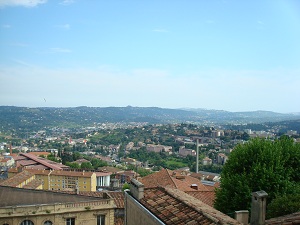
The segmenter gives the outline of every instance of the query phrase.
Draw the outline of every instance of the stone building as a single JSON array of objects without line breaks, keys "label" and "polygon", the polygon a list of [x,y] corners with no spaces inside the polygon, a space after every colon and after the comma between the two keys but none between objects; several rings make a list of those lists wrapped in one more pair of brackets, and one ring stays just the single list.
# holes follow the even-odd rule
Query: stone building
[{"label": "stone building", "polygon": [[103,193],[102,197],[85,196],[76,194],[61,193],[41,190],[37,190],[0,186],[0,224],[13,225],[76,225],[80,224],[89,225],[114,225],[114,210],[116,207],[113,198],[106,193]]}]

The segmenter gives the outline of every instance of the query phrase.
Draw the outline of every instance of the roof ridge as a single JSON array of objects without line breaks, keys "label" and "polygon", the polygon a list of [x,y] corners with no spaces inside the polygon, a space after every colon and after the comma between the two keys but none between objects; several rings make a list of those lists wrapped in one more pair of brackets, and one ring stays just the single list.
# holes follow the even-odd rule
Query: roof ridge
[{"label": "roof ridge", "polygon": [[[200,213],[212,221],[218,224],[240,224],[238,221],[221,212],[214,208],[208,205],[202,201],[178,189],[167,188],[163,188],[167,193],[180,201],[194,210]],[[193,199],[193,202],[190,202],[189,199]]]},{"label": "roof ridge", "polygon": [[172,170],[166,169],[165,169],[169,177],[173,183],[176,188],[178,189],[178,187],[176,183],[173,179],[173,178],[169,172],[170,171]]}]

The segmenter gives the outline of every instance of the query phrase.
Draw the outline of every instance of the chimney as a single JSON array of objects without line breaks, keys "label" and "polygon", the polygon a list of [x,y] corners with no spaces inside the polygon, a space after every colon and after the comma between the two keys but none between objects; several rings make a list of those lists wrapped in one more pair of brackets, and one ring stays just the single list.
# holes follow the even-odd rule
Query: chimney
[{"label": "chimney", "polygon": [[135,179],[131,179],[130,191],[133,197],[138,200],[142,199],[144,196],[144,185],[140,182]]},{"label": "chimney", "polygon": [[19,173],[23,171],[23,166],[21,164],[18,168],[17,166],[17,172]]},{"label": "chimney", "polygon": [[112,190],[116,190],[119,186],[119,180],[117,179],[111,179],[110,182],[110,189]]},{"label": "chimney", "polygon": [[193,189],[198,190],[198,185],[196,184],[191,184],[190,188],[191,187]]},{"label": "chimney", "polygon": [[252,195],[251,213],[251,217],[250,224],[253,225],[264,225],[265,223],[266,205],[266,199],[268,195],[265,191],[262,190],[262,191],[253,192]]},{"label": "chimney", "polygon": [[196,142],[196,173],[198,173],[199,163],[199,139],[197,139]]},{"label": "chimney", "polygon": [[247,225],[249,220],[249,211],[247,210],[241,210],[239,211],[235,211],[235,219],[239,222],[245,225]]}]

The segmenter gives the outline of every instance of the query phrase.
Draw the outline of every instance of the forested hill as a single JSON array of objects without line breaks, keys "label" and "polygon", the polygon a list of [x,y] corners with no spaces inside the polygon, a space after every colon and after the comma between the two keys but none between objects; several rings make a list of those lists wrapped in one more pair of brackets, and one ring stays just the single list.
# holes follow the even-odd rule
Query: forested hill
[{"label": "forested hill", "polygon": [[299,119],[300,115],[275,113],[275,112],[262,111],[248,112],[231,112],[220,110],[194,109],[170,109],[154,107],[86,107],[60,108],[49,107],[49,108],[36,108],[5,106],[0,106],[0,123],[2,129],[9,128],[17,129],[20,128],[41,127],[50,126],[63,126],[67,127],[78,126],[89,126],[95,123],[104,123],[109,122],[113,123],[120,122],[136,122],[159,123],[196,123],[203,124],[216,123],[220,124],[237,123],[253,123],[274,122],[288,120]]}]

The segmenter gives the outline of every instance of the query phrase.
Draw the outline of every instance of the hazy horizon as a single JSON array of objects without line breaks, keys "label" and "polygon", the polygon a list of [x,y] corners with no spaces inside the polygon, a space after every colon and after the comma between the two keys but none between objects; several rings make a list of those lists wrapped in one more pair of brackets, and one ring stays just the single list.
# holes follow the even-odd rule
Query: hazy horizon
[{"label": "hazy horizon", "polygon": [[239,112],[263,110],[284,113],[300,112],[299,100],[300,96],[300,1],[294,0],[281,1],[277,0],[268,0],[240,1],[236,0],[190,1],[171,0],[161,1],[157,0],[140,2],[135,0],[122,1],[44,0],[1,0],[0,8],[0,105],[11,105],[29,107],[75,107],[83,105],[92,107],[127,106],[174,108],[201,108]]},{"label": "hazy horizon", "polygon": [[242,112],[240,113],[247,112],[261,112],[259,111],[267,112],[271,112],[285,114],[294,114],[292,113],[300,114],[300,110],[298,113],[297,111],[293,112],[281,112],[266,110],[260,109],[248,111],[230,111],[222,109],[218,109],[202,108],[181,107],[177,108],[160,107],[156,106],[134,106],[130,105],[124,106],[87,106],[83,105],[73,106],[58,106],[60,107],[52,106],[25,106],[19,105],[21,106],[13,105],[0,105],[0,107],[13,107],[36,108],[77,108],[81,107],[100,108],[118,108],[127,107],[146,108],[160,108],[165,109],[184,110],[208,110],[223,111],[237,113]]}]

